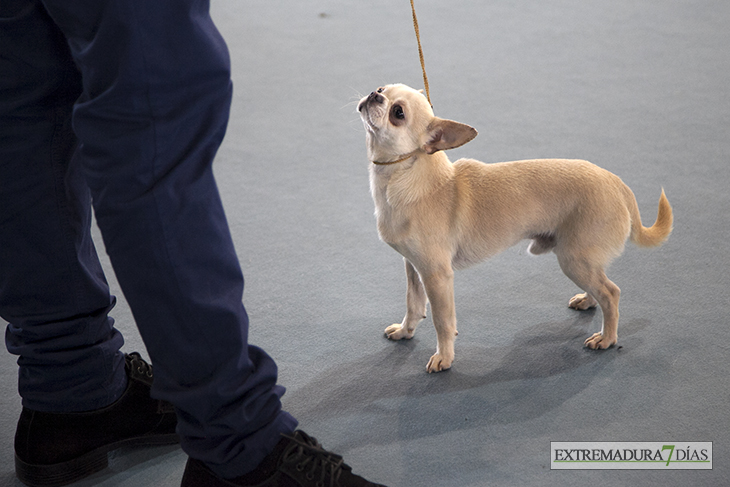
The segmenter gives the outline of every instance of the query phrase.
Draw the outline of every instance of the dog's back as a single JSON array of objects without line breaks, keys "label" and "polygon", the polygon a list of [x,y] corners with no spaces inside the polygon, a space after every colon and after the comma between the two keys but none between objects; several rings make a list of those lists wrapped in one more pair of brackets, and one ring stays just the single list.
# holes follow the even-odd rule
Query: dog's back
[{"label": "dog's back", "polygon": [[[529,251],[535,254],[544,253],[561,244],[597,245],[604,247],[607,261],[621,253],[624,243],[631,233],[632,225],[638,209],[630,189],[615,175],[586,161],[557,159],[530,160],[488,164],[470,159],[461,159],[454,163],[454,182],[458,196],[458,205],[454,212],[454,225],[458,242],[454,266],[464,267],[490,257],[525,239],[534,239]],[[632,234],[646,235],[637,230]]]}]

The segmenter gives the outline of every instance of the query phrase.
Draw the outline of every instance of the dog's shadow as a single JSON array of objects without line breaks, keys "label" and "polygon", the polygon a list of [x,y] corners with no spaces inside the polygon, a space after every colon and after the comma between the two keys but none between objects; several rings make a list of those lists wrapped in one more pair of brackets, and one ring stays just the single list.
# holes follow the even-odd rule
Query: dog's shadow
[{"label": "dog's shadow", "polygon": [[[357,430],[367,437],[358,436],[358,441],[379,444],[390,441],[393,429],[397,427],[399,440],[489,424],[504,424],[535,419],[556,408],[589,386],[592,380],[623,352],[617,347],[604,351],[587,350],[582,344],[595,312],[587,311],[568,321],[539,324],[519,331],[509,345],[498,347],[487,347],[478,343],[457,340],[456,359],[452,369],[438,374],[426,374],[425,365],[433,351],[418,343],[418,337],[408,341],[385,342],[382,350],[348,363],[339,363],[318,373],[311,382],[284,396],[285,406],[303,423],[352,418],[360,424]],[[644,324],[635,321],[631,329],[644,328]]]}]

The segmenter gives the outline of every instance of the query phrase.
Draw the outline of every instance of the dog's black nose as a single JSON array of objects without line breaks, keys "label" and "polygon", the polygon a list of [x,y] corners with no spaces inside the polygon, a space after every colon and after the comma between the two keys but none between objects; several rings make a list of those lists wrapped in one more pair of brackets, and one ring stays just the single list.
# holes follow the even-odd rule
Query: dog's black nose
[{"label": "dog's black nose", "polygon": [[380,104],[384,102],[384,97],[378,93],[376,92],[370,92],[372,93],[358,105],[358,111],[362,111],[365,105],[372,102]]},{"label": "dog's black nose", "polygon": [[384,102],[384,97],[378,92],[371,92],[371,93],[368,97],[368,102],[374,102],[379,104]]}]

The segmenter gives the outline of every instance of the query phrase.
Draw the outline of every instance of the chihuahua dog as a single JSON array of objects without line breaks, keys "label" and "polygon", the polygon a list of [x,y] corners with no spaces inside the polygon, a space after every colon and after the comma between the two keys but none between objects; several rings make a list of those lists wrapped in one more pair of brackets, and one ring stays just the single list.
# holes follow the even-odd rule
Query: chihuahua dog
[{"label": "chihuahua dog", "polygon": [[643,248],[661,245],[671,233],[673,222],[672,209],[662,189],[656,222],[649,228],[643,227],[634,193],[617,176],[586,161],[554,159],[530,160],[489,164],[470,159],[461,159],[452,164],[443,151],[463,145],[476,137],[477,131],[468,125],[436,117],[423,93],[401,84],[380,87],[359,102],[358,109],[366,130],[367,151],[370,159],[370,186],[380,238],[404,257],[407,282],[406,313],[402,323],[386,327],[385,335],[392,340],[411,339],[418,323],[426,317],[427,303],[431,304],[433,322],[437,332],[437,348],[427,365],[427,372],[438,372],[450,368],[454,359],[454,343],[457,333],[452,269],[464,268],[497,254],[524,239],[531,239],[528,251],[533,254],[555,253],[562,270],[583,292],[568,301],[571,308],[582,310],[600,306],[603,316],[602,330],[586,340],[584,345],[592,349],[606,349],[617,343],[620,289],[604,274],[607,265],[622,253],[627,238]]}]

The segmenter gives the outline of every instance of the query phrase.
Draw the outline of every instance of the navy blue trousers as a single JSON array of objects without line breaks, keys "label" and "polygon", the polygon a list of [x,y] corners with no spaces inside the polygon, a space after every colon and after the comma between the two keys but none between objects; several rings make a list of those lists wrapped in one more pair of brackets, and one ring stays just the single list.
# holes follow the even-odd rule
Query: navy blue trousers
[{"label": "navy blue trousers", "polygon": [[9,351],[19,356],[19,391],[25,407],[45,411],[86,411],[106,406],[118,398],[127,384],[120,349],[124,341],[109,313],[114,305],[90,235],[92,205],[109,257],[154,365],[153,396],[173,402],[178,413],[182,448],[191,456],[207,463],[219,476],[232,477],[249,472],[273,448],[282,433],[291,433],[297,422],[281,408],[276,365],[264,351],[248,344],[248,318],[242,302],[244,282],[211,167],[227,126],[231,95],[230,64],[226,45],[209,16],[208,0],[1,0],[0,5],[0,316],[7,321],[6,344]]}]

